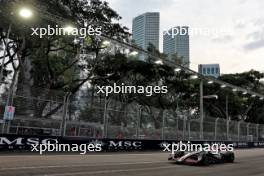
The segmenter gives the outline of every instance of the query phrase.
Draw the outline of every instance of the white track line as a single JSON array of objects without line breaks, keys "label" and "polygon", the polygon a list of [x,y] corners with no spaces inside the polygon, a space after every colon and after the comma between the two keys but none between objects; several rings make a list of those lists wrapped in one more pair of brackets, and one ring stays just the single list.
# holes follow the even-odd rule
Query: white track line
[{"label": "white track line", "polygon": [[155,162],[136,162],[118,163],[102,164],[94,164],[88,165],[90,164],[83,165],[85,164],[79,165],[50,165],[44,166],[46,165],[40,166],[34,166],[16,167],[4,168],[0,168],[0,171],[16,170],[29,169],[37,169],[54,168],[60,168],[77,167],[88,167],[105,166],[110,166],[125,165],[129,165],[146,164],[151,164],[164,163],[168,163],[168,161],[157,161]]},{"label": "white track line", "polygon": [[145,168],[133,169],[125,169],[113,170],[97,171],[93,171],[79,172],[67,173],[69,172],[65,173],[53,174],[35,175],[38,176],[69,176],[82,175],[86,174],[85,175],[104,174],[114,173],[125,172],[142,171],[154,170],[167,169],[174,168],[177,166],[173,165],[175,166],[170,166],[154,167]]},{"label": "white track line", "polygon": [[7,158],[14,158],[19,157],[17,158],[21,157],[23,158],[27,157],[25,158],[36,157],[47,157],[45,156],[52,157],[65,156],[65,157],[69,156],[67,157],[77,157],[84,156],[82,157],[89,156],[103,156],[101,157],[108,156],[115,156],[119,155],[120,156],[124,155],[129,156],[137,156],[139,155],[144,156],[148,156],[162,154],[170,154],[167,152],[168,153],[164,152],[161,152],[157,153],[147,153],[139,154],[141,153],[133,154],[120,153],[112,154],[90,154],[88,153],[84,155],[78,154],[74,155],[68,154],[62,154],[64,155],[58,154],[58,155],[50,153],[51,154],[43,155],[23,155],[25,154],[19,155],[9,155],[11,156],[7,155],[6,156],[4,155],[0,155],[3,159],[4,157]]}]

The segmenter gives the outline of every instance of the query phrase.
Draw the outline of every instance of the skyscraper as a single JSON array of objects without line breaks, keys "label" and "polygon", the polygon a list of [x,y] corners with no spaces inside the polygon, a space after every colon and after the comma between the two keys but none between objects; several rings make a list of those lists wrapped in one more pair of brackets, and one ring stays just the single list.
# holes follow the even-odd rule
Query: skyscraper
[{"label": "skyscraper", "polygon": [[189,40],[188,27],[186,26],[179,26],[172,28],[167,31],[164,32],[163,39],[163,52],[168,55],[169,58],[172,58],[173,55],[177,54],[178,57],[182,58],[182,65],[189,67],[190,63],[189,44]]},{"label": "skyscraper", "polygon": [[156,47],[156,49],[159,49],[159,40],[160,20],[160,16],[159,12],[148,12],[134,18],[133,20],[132,31],[132,38],[139,47],[141,47],[146,50],[149,46],[150,43]]}]

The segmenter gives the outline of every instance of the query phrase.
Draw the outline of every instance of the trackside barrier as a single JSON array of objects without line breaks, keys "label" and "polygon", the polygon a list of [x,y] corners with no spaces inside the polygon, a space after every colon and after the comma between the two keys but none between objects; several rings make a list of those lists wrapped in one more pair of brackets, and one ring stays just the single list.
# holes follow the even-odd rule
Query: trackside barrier
[{"label": "trackside barrier", "polygon": [[[45,144],[49,143],[68,144],[89,144],[87,143],[101,144],[103,151],[134,151],[160,150],[161,152],[164,148],[164,144],[171,144],[181,142],[174,140],[145,140],[117,139],[95,139],[91,138],[71,137],[48,136],[20,135],[2,134],[0,137],[0,152],[7,151],[31,151],[32,147],[31,143],[32,144]],[[264,148],[264,142],[233,142],[234,147],[235,148]],[[191,141],[192,144],[219,143],[224,143],[227,144],[233,143],[229,141],[222,142],[224,141]],[[187,140],[182,142],[188,142]]]}]

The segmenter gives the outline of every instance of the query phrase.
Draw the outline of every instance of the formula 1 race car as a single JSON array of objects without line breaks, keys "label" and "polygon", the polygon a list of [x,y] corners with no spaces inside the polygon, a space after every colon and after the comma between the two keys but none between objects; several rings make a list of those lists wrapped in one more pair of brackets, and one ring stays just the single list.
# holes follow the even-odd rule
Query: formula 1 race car
[{"label": "formula 1 race car", "polygon": [[233,163],[235,158],[235,156],[233,152],[228,152],[230,151],[224,152],[213,153],[209,151],[203,151],[189,152],[185,152],[179,151],[174,154],[170,154],[168,160],[172,160],[176,162],[177,164],[196,165],[206,165],[218,163]]}]

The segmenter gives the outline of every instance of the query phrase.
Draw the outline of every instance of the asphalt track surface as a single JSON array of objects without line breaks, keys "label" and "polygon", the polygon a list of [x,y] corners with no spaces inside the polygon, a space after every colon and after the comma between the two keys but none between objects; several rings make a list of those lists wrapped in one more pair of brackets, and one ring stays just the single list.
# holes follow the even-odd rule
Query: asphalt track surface
[{"label": "asphalt track surface", "polygon": [[227,164],[218,164],[204,167],[177,165],[171,162],[167,161],[168,153],[110,153],[82,155],[48,155],[44,156],[36,155],[29,155],[25,154],[21,155],[0,155],[0,175],[7,176],[76,176],[136,176],[219,176],[264,176],[264,149],[254,149],[252,150],[239,150],[235,151],[236,155],[236,159],[235,163]]}]

